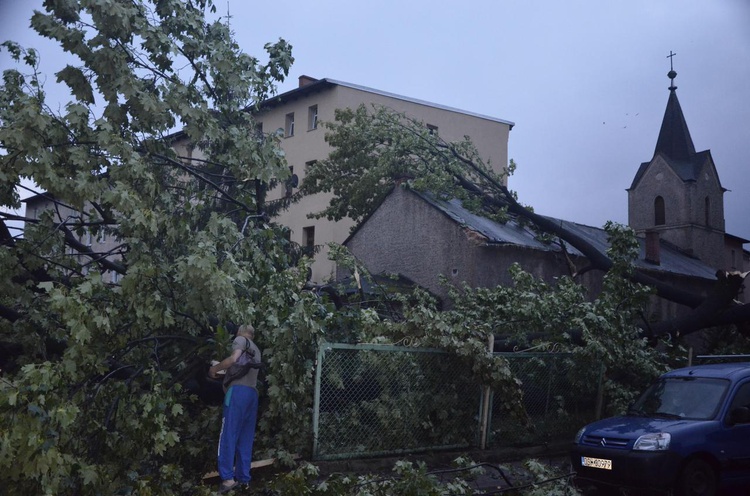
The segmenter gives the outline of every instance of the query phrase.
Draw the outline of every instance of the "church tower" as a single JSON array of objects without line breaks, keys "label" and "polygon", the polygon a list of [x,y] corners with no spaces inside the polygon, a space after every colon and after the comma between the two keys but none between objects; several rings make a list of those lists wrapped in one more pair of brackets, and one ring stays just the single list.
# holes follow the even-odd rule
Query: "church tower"
[{"label": "church tower", "polygon": [[722,186],[709,150],[696,152],[676,92],[674,81],[676,74],[672,67],[668,74],[671,81],[667,105],[653,157],[650,161],[641,164],[628,191],[628,224],[640,236],[648,235],[667,241],[716,269],[727,269],[723,195],[726,190]]}]

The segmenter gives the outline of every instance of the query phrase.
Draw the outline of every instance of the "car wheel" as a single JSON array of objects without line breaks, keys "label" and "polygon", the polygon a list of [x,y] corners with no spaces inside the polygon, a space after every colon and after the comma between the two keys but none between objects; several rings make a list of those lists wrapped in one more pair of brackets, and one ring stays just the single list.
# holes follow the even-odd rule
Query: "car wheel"
[{"label": "car wheel", "polygon": [[704,460],[696,459],[689,461],[680,474],[676,491],[679,496],[715,496],[717,493],[717,480],[716,473],[712,466]]}]

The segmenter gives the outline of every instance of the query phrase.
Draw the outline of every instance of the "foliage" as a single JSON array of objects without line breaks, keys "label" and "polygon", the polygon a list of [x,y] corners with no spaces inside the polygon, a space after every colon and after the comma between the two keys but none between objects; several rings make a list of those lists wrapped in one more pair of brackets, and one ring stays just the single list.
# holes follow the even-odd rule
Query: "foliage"
[{"label": "foliage", "polygon": [[526,460],[516,468],[492,464],[494,468],[502,470],[513,482],[515,487],[494,488],[487,491],[476,487],[474,481],[488,472],[486,464],[477,464],[467,457],[457,457],[450,468],[437,469],[430,471],[424,462],[400,461],[395,463],[391,473],[377,473],[363,474],[339,473],[323,476],[317,466],[305,462],[293,470],[277,476],[260,494],[267,496],[292,494],[318,496],[363,496],[432,495],[437,496],[460,495],[502,494],[525,496],[551,495],[556,496],[575,496],[581,494],[570,484],[570,474],[557,467],[532,459]]},{"label": "foliage", "polygon": [[[327,321],[328,332],[337,333],[336,325],[343,322],[358,342],[401,344],[412,345],[443,350],[456,357],[463,370],[467,371],[467,378],[478,384],[489,386],[508,398],[503,407],[519,416],[524,417],[521,403],[520,384],[511,372],[506,360],[492,353],[488,345],[491,327],[470,319],[463,319],[460,313],[443,311],[438,308],[435,299],[425,291],[418,288],[407,291],[382,294],[382,307],[392,311],[379,312],[372,308],[362,308],[355,304],[336,313],[350,314],[350,318],[343,318],[332,315]],[[373,282],[372,276],[349,252],[332,247],[331,254],[339,265],[356,271],[360,278]]]},{"label": "foliage", "polygon": [[[361,105],[355,109],[338,109],[335,114],[335,122],[324,123],[329,130],[325,139],[333,148],[328,158],[311,165],[301,185],[301,192],[306,195],[329,191],[334,194],[329,206],[314,216],[337,220],[348,217],[358,223],[377,207],[394,185],[404,181],[420,191],[429,191],[436,195],[462,199],[466,206],[478,206],[483,203],[479,192],[456,186],[456,175],[461,175],[465,181],[471,181],[482,188],[489,188],[493,182],[503,183],[505,176],[514,166],[497,173],[483,163],[470,139],[448,143],[422,123],[386,107]],[[503,208],[491,213],[494,218],[505,219]],[[467,162],[478,164],[477,169],[467,170]]]},{"label": "foliage", "polygon": [[[0,92],[2,205],[19,207],[18,190],[28,178],[44,190],[50,209],[37,217],[27,217],[22,239],[4,236],[0,264],[11,283],[3,286],[0,301],[2,340],[19,346],[20,353],[2,380],[0,452],[3,485],[16,494],[165,494],[189,491],[195,477],[213,468],[212,449],[218,432],[217,409],[210,407],[212,385],[205,380],[205,363],[224,354],[232,323],[253,322],[267,367],[262,388],[267,401],[261,413],[256,451],[304,452],[309,449],[314,354],[324,329],[338,317],[305,287],[306,261],[287,240],[284,231],[266,221],[262,186],[289,174],[276,136],[259,136],[246,132],[254,127],[249,109],[268,96],[288,72],[292,48],[284,41],[267,45],[267,65],[240,52],[225,24],[205,20],[211,2],[48,1],[46,13],[35,13],[32,24],[39,33],[55,40],[82,64],[65,67],[56,77],[71,90],[72,101],[58,112],[47,105],[36,53],[10,42],[3,45],[25,69],[6,70]],[[429,333],[433,343],[457,353],[486,382],[516,391],[518,385],[502,360],[496,360],[468,329],[446,321],[424,294],[403,299],[408,311],[400,321],[385,321],[367,310],[350,315],[362,338]],[[115,240],[107,252],[93,252],[84,240],[89,236]],[[180,157],[185,144],[196,153]],[[183,132],[168,134],[179,124]]]},{"label": "foliage", "polygon": [[[266,45],[267,63],[241,52],[225,23],[209,20],[210,0],[174,1],[57,0],[45,2],[46,13],[35,12],[31,27],[56,42],[81,65],[68,65],[55,76],[71,91],[71,102],[56,111],[47,102],[37,53],[9,41],[2,45],[20,65],[4,72],[0,95],[0,205],[18,208],[20,191],[30,179],[43,190],[50,208],[38,217],[27,217],[23,237],[11,238],[2,222],[0,263],[6,282],[0,290],[0,339],[19,351],[0,382],[0,483],[9,494],[169,494],[190,491],[196,477],[213,469],[220,411],[209,405],[217,396],[217,386],[206,380],[207,361],[225,356],[232,323],[253,322],[268,368],[256,452],[272,447],[293,452],[308,448],[311,397],[311,364],[321,331],[319,302],[304,290],[306,263],[281,229],[265,221],[262,185],[289,174],[277,137],[247,133],[253,126],[251,109],[274,92],[275,84],[285,78],[292,62],[291,46],[283,40]],[[106,252],[93,252],[84,239],[90,237],[114,240]],[[191,157],[180,156],[178,142],[196,150]],[[169,134],[179,125],[182,133]]]},{"label": "foliage", "polygon": [[[516,265],[510,269],[514,285],[482,288],[448,286],[452,305],[449,310],[439,311],[429,295],[420,292],[392,296],[399,304],[402,320],[397,321],[370,315],[371,324],[357,331],[360,339],[387,339],[395,344],[402,341],[445,350],[464,358],[481,384],[492,386],[496,393],[513,399],[502,404],[520,418],[524,418],[520,381],[505,359],[491,354],[488,348],[491,336],[499,336],[519,349],[557,349],[574,353],[575,373],[571,375],[573,386],[593,400],[603,372],[607,413],[622,412],[639,392],[665,370],[672,354],[685,353],[668,342],[655,346],[643,337],[637,323],[647,304],[652,290],[625,277],[632,269],[638,246],[634,233],[628,228],[609,222],[605,227],[611,244],[607,255],[613,260],[613,268],[604,275],[601,292],[590,296],[584,287],[568,276],[559,277],[553,285],[535,277]],[[367,277],[366,269],[349,255],[336,251],[340,265],[359,271],[361,279]]]},{"label": "foliage", "polygon": [[[464,207],[481,216],[504,223],[511,217],[518,223],[535,230],[540,241],[560,245],[574,276],[593,271],[607,272],[613,268],[614,261],[599,246],[557,221],[537,214],[530,208],[519,203],[517,195],[506,186],[505,179],[517,167],[513,161],[499,172],[483,162],[468,138],[457,142],[447,142],[423,123],[384,107],[374,106],[370,109],[362,105],[355,110],[347,109],[337,113],[335,122],[327,123],[326,139],[334,148],[328,159],[313,164],[300,189],[307,194],[325,192],[332,194],[329,206],[314,215],[336,220],[347,216],[357,221],[364,220],[397,184],[435,195],[442,199],[459,199]],[[656,337],[664,336],[679,337],[722,323],[745,323],[748,319],[750,306],[739,304],[735,299],[747,274],[720,272],[717,283],[708,297],[652,275],[645,269],[618,272],[632,281],[653,288],[658,296],[689,308],[690,315],[656,323],[640,322],[645,334]],[[567,255],[569,245],[584,256],[577,263]]]},{"label": "foliage", "polygon": [[[606,253],[519,203],[515,194],[504,185],[504,179],[482,162],[468,139],[457,143],[447,143],[419,122],[385,107],[361,107],[336,113],[337,122],[328,124],[327,141],[335,147],[328,160],[318,162],[309,171],[302,187],[308,193],[327,191],[334,195],[328,207],[318,214],[335,220],[346,216],[363,220],[397,183],[445,198],[460,198],[463,205],[479,214],[502,222],[510,215],[530,223],[538,230],[540,239],[565,247],[570,244],[584,254],[586,266],[569,259],[572,275],[547,282],[534,277],[517,266],[511,269],[513,286],[485,288],[450,288],[451,310],[438,312],[427,296],[404,296],[397,302],[404,321],[373,326],[370,336],[387,336],[395,342],[407,337],[473,359],[476,373],[480,370],[490,336],[499,335],[508,343],[521,347],[564,345],[575,351],[587,374],[580,378],[580,384],[596,385],[603,366],[607,370],[605,380],[612,411],[618,411],[651,379],[663,371],[673,346],[654,339],[647,341],[642,325],[648,299],[656,290],[659,295],[674,294],[674,290],[633,268],[638,247],[634,232],[610,222],[605,227],[609,235],[610,248]],[[499,390],[510,391],[514,380],[507,366],[493,364],[485,369]],[[577,277],[587,272],[604,275],[600,294],[588,294]],[[360,267],[354,267],[361,276],[366,272]]]},{"label": "foliage", "polygon": [[[609,222],[605,227],[609,237],[608,255],[613,261],[613,268],[604,275],[602,291],[595,295],[588,295],[584,287],[567,276],[559,278],[556,285],[551,285],[526,273],[516,266],[511,270],[514,286],[502,287],[453,290],[454,306],[448,313],[454,322],[463,322],[469,327],[506,336],[519,346],[546,348],[557,345],[576,354],[577,386],[582,391],[593,392],[599,381],[598,375],[606,369],[605,389],[608,397],[608,408],[612,412],[622,411],[649,382],[666,370],[667,357],[668,344],[656,348],[643,337],[637,324],[652,292],[649,288],[634,282],[625,275],[633,269],[633,261],[638,253],[638,244],[633,232],[628,228]],[[580,342],[573,337],[580,335]]]},{"label": "foliage", "polygon": [[[284,229],[269,222],[264,190],[290,174],[276,135],[256,135],[252,112],[286,76],[293,60],[290,45],[283,40],[266,45],[267,63],[241,52],[225,23],[207,20],[211,0],[79,0],[48,0],[31,21],[37,33],[54,40],[78,61],[56,73],[56,81],[69,87],[72,101],[56,111],[48,105],[37,53],[11,42],[1,44],[22,67],[4,71],[0,94],[0,206],[17,208],[27,180],[39,185],[50,208],[39,216],[27,216],[22,237],[11,237],[3,218],[0,227],[0,267],[7,283],[0,287],[0,340],[19,351],[0,379],[0,482],[9,494],[191,494],[197,477],[213,468],[213,449],[218,433],[217,385],[205,380],[206,361],[223,356],[234,323],[254,323],[266,367],[256,453],[309,452],[314,358],[323,336],[348,336],[352,341],[399,342],[405,339],[449,351],[480,383],[506,395],[505,408],[524,419],[521,385],[504,359],[490,353],[489,339],[500,330],[523,340],[530,328],[546,333],[553,342],[568,343],[570,329],[581,329],[587,346],[579,351],[582,365],[605,364],[615,408],[632,396],[630,388],[659,372],[658,355],[640,336],[633,323],[648,292],[623,277],[631,271],[632,235],[610,225],[613,242],[602,295],[592,301],[574,281],[563,277],[552,287],[514,268],[514,288],[453,288],[454,308],[443,312],[425,292],[394,294],[380,306],[347,307],[338,311],[306,287],[307,259],[288,241]],[[443,197],[458,197],[469,207],[499,221],[524,210],[504,185],[505,178],[482,163],[469,140],[448,144],[421,124],[383,108],[340,110],[327,138],[335,151],[311,168],[301,188],[304,194],[333,190],[334,202],[320,216],[361,220],[399,181]],[[401,462],[395,469],[397,477],[381,484],[346,477],[307,487],[316,470],[307,465],[278,480],[275,490],[311,494],[348,488],[355,494],[471,494],[463,481],[439,486],[423,465]],[[88,236],[114,240],[105,251],[94,252],[85,240]]]},{"label": "foliage", "polygon": [[534,459],[524,461],[525,467],[530,473],[533,478],[530,489],[524,491],[524,496],[576,496],[580,494],[578,490],[571,485],[569,474],[561,474],[559,470],[549,466]]},{"label": "foliage", "polygon": [[583,361],[603,367],[605,374],[605,392],[609,397],[607,414],[622,413],[641,391],[658,376],[667,370],[668,356],[671,346],[667,341],[660,347],[653,347],[643,335],[636,323],[645,309],[651,289],[634,282],[626,276],[633,270],[633,262],[638,255],[638,244],[633,232],[628,228],[607,222],[606,228],[610,239],[608,254],[613,261],[613,268],[604,275],[603,290],[591,306],[572,320],[573,326],[581,330],[587,346],[577,350]]},{"label": "foliage", "polygon": [[[308,464],[303,464],[294,471],[279,476],[269,485],[268,496],[289,494],[323,496],[331,495],[370,496],[443,496],[461,494],[468,495],[475,494],[466,478],[459,477],[447,482],[442,482],[433,474],[429,473],[424,462],[411,462],[402,460],[395,463],[392,475],[382,474],[353,475],[347,474],[335,474],[320,480],[318,467]],[[467,461],[458,458],[455,463],[467,468]],[[476,472],[466,468],[466,474],[469,478]]]}]

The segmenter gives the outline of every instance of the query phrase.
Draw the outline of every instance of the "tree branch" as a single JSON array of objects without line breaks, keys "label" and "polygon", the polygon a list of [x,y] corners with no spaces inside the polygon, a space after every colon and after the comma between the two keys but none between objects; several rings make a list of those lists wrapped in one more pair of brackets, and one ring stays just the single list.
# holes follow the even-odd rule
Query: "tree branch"
[{"label": "tree branch", "polygon": [[230,202],[242,207],[245,211],[250,212],[254,211],[245,204],[234,198],[223,190],[222,188],[210,180],[198,173],[191,167],[187,166],[179,161],[163,155],[154,153],[153,156],[162,160],[183,170],[189,174],[199,179],[207,184],[217,191]]},{"label": "tree branch", "polygon": [[[65,243],[81,254],[89,256],[92,260],[96,258],[97,253],[92,251],[90,247],[79,241],[69,229],[65,225],[60,225],[61,229],[64,235]],[[123,275],[127,273],[126,267],[119,263],[105,258],[98,258],[97,263],[100,267]]]},{"label": "tree branch", "polygon": [[742,286],[747,273],[719,271],[717,275],[717,281],[711,293],[692,311],[685,316],[666,321],[660,322],[650,327],[650,334],[656,336],[669,335],[673,337],[690,334],[709,327],[733,323],[750,318],[750,305],[744,304],[734,304],[734,299]]}]

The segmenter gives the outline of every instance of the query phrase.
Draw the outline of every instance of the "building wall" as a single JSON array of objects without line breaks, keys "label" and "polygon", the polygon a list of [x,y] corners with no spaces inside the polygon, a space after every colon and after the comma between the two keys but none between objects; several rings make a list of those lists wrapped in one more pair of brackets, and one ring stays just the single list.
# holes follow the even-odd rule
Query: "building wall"
[{"label": "building wall", "polygon": [[[724,203],[724,192],[720,185],[720,182],[714,166],[708,161],[703,167],[700,176],[695,182],[690,185],[689,193],[691,196],[691,204],[693,205],[694,219],[695,224],[703,225],[713,230],[725,232]],[[707,209],[706,201],[707,197],[710,201]]]},{"label": "building wall", "polygon": [[[499,173],[506,169],[508,161],[508,140],[510,129],[509,124],[398,97],[341,85],[337,85],[281,103],[259,113],[256,118],[265,134],[280,130],[283,136],[282,145],[288,164],[301,183],[305,176],[307,166],[311,161],[326,159],[331,149],[325,141],[326,129],[322,126],[322,122],[333,122],[335,110],[341,108],[356,108],[362,104],[368,105],[373,104],[383,105],[437,127],[440,136],[449,141],[461,140],[466,134],[471,137],[481,157]],[[291,240],[305,246],[305,228],[314,228],[314,242],[321,251],[316,255],[312,268],[312,282],[322,283],[335,277],[335,265],[327,259],[328,252],[327,243],[332,242],[342,243],[350,233],[355,223],[348,218],[335,222],[324,219],[308,219],[307,214],[321,211],[329,204],[330,194],[319,194],[303,198],[273,219],[291,229]],[[310,108],[316,105],[319,125],[311,130],[309,123]],[[268,193],[267,201],[281,198],[287,188],[280,187]],[[174,144],[182,156],[188,156],[187,141]],[[288,137],[288,117],[289,113],[294,115],[294,134]],[[191,150],[192,157],[200,157],[200,150]]]},{"label": "building wall", "polygon": [[[473,287],[493,287],[499,285],[513,285],[509,270],[514,263],[518,263],[527,271],[549,282],[560,276],[567,274],[567,267],[561,254],[525,248],[517,245],[486,245],[484,238],[472,230],[462,227],[414,194],[402,188],[398,187],[365,223],[346,242],[347,248],[374,274],[387,273],[402,274],[447,302],[447,290],[440,285],[440,275],[444,275],[454,285],[466,283]],[[583,281],[594,295],[601,290],[601,276],[592,272],[585,275]]]}]

